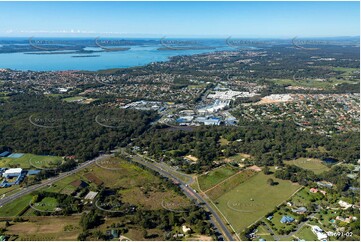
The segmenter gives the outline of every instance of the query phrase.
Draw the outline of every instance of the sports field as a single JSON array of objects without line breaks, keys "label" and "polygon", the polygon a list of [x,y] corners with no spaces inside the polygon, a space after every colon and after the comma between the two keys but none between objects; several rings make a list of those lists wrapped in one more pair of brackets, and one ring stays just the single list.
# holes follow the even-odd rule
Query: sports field
[{"label": "sports field", "polygon": [[18,158],[5,157],[0,159],[0,167],[19,167],[25,169],[38,169],[49,168],[53,168],[60,165],[63,161],[62,157],[54,156],[43,156],[31,154],[28,153]]},{"label": "sports field", "polygon": [[[226,193],[214,201],[217,205],[217,206],[226,217],[231,224],[238,233],[242,231],[247,227],[263,216],[268,212],[274,209],[278,205],[286,200],[296,191],[301,187],[300,185],[291,183],[290,181],[284,181],[276,178],[272,175],[266,175],[260,172],[258,173]],[[278,185],[271,186],[266,182],[271,177]]]},{"label": "sports field", "polygon": [[315,174],[319,174],[325,171],[328,171],[329,169],[320,159],[308,158],[298,158],[298,159],[286,161],[283,162],[286,164],[291,165],[295,165],[299,167],[304,169],[313,171]]}]

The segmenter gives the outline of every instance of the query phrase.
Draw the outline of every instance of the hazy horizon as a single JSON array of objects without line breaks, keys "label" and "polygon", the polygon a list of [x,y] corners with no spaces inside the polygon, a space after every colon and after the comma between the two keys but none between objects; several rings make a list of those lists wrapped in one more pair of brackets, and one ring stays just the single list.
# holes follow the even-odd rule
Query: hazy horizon
[{"label": "hazy horizon", "polygon": [[56,37],[79,37],[103,35],[109,37],[180,37],[222,38],[226,37],[261,38],[292,38],[296,36],[309,38],[320,37],[359,36],[360,3],[356,2],[0,2],[2,13],[0,17],[0,36],[7,37],[28,37],[33,36]]}]

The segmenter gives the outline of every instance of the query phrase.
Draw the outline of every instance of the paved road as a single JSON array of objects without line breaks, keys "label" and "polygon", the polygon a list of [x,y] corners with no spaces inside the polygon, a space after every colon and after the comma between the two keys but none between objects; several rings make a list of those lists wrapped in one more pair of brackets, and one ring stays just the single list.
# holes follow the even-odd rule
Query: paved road
[{"label": "paved road", "polygon": [[0,207],[17,199],[34,191],[38,189],[43,188],[68,176],[69,176],[94,163],[97,161],[111,156],[112,155],[105,154],[80,164],[76,168],[71,171],[63,173],[60,173],[59,175],[43,181],[39,184],[29,186],[13,194],[0,199]]},{"label": "paved road", "polygon": [[176,180],[180,185],[180,187],[183,191],[189,198],[194,199],[199,202],[201,203],[211,212],[212,216],[217,223],[220,227],[220,228],[214,223],[213,223],[222,233],[226,239],[226,240],[230,241],[234,241],[234,239],[231,233],[228,229],[227,227],[217,213],[209,204],[209,203],[194,190],[188,186],[189,185],[178,178],[161,167],[156,166],[160,164],[145,161],[141,156],[136,155],[136,156],[131,157],[133,158],[132,160],[149,168],[161,174],[162,176]]},{"label": "paved road", "polygon": [[[187,183],[184,182],[161,167],[159,167],[150,162],[145,161],[139,156],[133,157],[133,161],[137,162],[151,169],[156,171],[165,177],[171,178],[177,181],[180,185],[180,187],[187,196],[198,201],[198,202],[203,203],[206,208],[210,211],[213,217],[216,221],[220,227],[220,232],[221,230],[227,240],[232,241],[234,240],[231,233],[218,215],[203,197],[202,197],[194,190],[189,187]],[[42,181],[42,183],[34,185],[24,188],[18,192],[0,199],[0,207],[34,191],[38,189],[43,188],[62,179],[75,173],[89,166],[98,161],[111,156],[112,155],[101,155],[101,156],[85,162],[79,165],[74,170],[64,173],[59,174],[58,176]],[[217,227],[215,223],[213,224]]]}]

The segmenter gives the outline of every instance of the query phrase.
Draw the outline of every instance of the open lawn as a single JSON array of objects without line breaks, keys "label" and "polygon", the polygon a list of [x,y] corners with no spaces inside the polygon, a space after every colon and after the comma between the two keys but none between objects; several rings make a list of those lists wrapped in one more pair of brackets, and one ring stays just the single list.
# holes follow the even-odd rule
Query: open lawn
[{"label": "open lawn", "polygon": [[212,170],[205,174],[199,176],[198,179],[199,184],[201,189],[204,191],[212,187],[227,178],[234,174],[239,170],[235,168],[227,165]]},{"label": "open lawn", "polygon": [[58,206],[58,202],[55,198],[51,197],[46,197],[41,200],[41,201],[36,203],[32,205],[33,208],[40,211],[44,211],[51,212],[55,211],[56,207]]},{"label": "open lawn", "polygon": [[0,167],[19,167],[25,169],[37,169],[48,168],[52,168],[56,167],[62,163],[63,161],[62,157],[54,156],[43,156],[31,154],[24,154],[22,157],[18,158],[11,158],[7,157],[3,158],[0,158]]},{"label": "open lawn", "polygon": [[315,241],[317,240],[317,236],[311,231],[311,227],[306,225],[302,227],[295,235],[297,237],[302,240],[309,241]]},{"label": "open lawn", "polygon": [[315,203],[319,203],[319,200],[322,200],[323,195],[320,193],[310,193],[309,191],[309,187],[306,187],[302,189],[293,196],[291,200],[294,205],[298,207],[301,206],[307,206],[310,202],[311,200],[315,200],[314,204]]},{"label": "open lawn", "polygon": [[313,171],[315,174],[319,174],[325,171],[328,171],[329,169],[320,159],[308,158],[297,158],[299,159],[284,161],[285,164],[291,165],[295,165],[299,167],[304,169]]},{"label": "open lawn", "polygon": [[[240,232],[280,204],[289,198],[295,191],[301,187],[300,185],[291,183],[292,182],[277,179],[272,175],[266,175],[260,172],[213,201],[217,204],[217,206],[227,218],[237,232]],[[278,185],[271,186],[266,182],[271,177]]]}]

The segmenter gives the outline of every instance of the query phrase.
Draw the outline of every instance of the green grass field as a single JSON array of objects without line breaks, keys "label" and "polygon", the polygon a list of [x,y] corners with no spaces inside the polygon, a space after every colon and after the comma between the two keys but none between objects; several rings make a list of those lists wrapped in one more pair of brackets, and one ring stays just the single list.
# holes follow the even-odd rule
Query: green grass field
[{"label": "green grass field", "polygon": [[65,194],[70,194],[71,192],[69,193],[68,191],[70,188],[73,192],[76,188],[69,183],[73,183],[71,182],[78,180],[81,178],[78,174],[74,174],[70,176],[68,176],[57,182],[52,184],[52,186],[49,186],[45,188],[41,189],[42,190],[49,192],[60,193]]},{"label": "green grass field", "polygon": [[33,208],[40,211],[46,211],[51,212],[55,211],[55,209],[58,205],[58,203],[56,199],[52,197],[46,197],[41,200],[41,201],[36,203],[32,205]]},{"label": "green grass field", "polygon": [[320,159],[308,158],[298,158],[298,159],[286,161],[283,162],[286,164],[291,165],[295,165],[299,167],[304,169],[313,171],[315,174],[319,174],[325,171],[327,171],[330,169],[325,165],[324,165],[322,161]]},{"label": "green grass field", "polygon": [[317,241],[317,236],[311,231],[311,227],[306,225],[302,227],[295,235],[297,237],[302,240],[309,241]]},{"label": "green grass field", "polygon": [[[295,191],[301,187],[301,186],[290,182],[274,178],[273,175],[265,175],[260,172],[226,193],[214,201],[217,205],[217,206],[227,218],[237,232],[240,232],[270,211],[290,197]],[[279,183],[278,185],[271,186],[266,182],[270,178]]]},{"label": "green grass field", "polygon": [[230,191],[234,188],[238,186],[240,184],[248,180],[248,179],[256,174],[256,172],[251,170],[247,170],[240,172],[232,176],[228,179],[226,179],[222,182],[218,184],[211,189],[207,191],[206,190],[206,194],[212,199],[215,200],[222,196],[224,194]]},{"label": "green grass field", "polygon": [[198,177],[198,181],[201,189],[204,191],[210,188],[229,177],[234,174],[239,170],[235,168],[227,165],[215,169],[209,172]]},{"label": "green grass field", "polygon": [[307,187],[304,187],[304,188],[294,195],[291,200],[294,205],[299,207],[300,206],[307,206],[310,202],[311,200],[315,200],[317,201],[313,202],[319,204],[322,199],[323,195],[320,193],[310,193],[309,190],[311,188]]},{"label": "green grass field", "polygon": [[18,158],[10,158],[6,157],[0,159],[0,167],[10,167],[10,166],[23,168],[24,169],[36,169],[49,168],[53,168],[61,164],[63,161],[62,157],[54,156],[43,156],[31,154],[24,154],[22,157]]},{"label": "green grass field", "polygon": [[7,204],[0,208],[0,217],[10,217],[17,216],[19,212],[23,210],[26,206],[28,206],[32,198],[32,195],[29,194],[29,195],[22,196],[21,198],[17,199],[12,202]]}]

